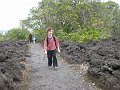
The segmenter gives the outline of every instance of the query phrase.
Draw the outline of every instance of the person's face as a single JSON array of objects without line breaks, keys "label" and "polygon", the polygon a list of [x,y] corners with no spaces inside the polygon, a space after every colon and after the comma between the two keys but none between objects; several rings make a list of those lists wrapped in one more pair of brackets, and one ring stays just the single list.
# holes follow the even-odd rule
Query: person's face
[{"label": "person's face", "polygon": [[53,34],[53,30],[51,30],[48,32],[48,36],[52,36]]}]

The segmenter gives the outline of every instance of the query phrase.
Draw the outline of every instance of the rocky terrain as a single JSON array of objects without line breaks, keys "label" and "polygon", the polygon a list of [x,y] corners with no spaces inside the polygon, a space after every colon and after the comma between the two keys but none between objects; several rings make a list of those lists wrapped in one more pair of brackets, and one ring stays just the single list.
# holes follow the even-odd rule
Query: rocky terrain
[{"label": "rocky terrain", "polygon": [[23,72],[25,68],[25,66],[23,62],[25,62],[26,59],[25,58],[27,55],[27,42],[25,41],[1,41],[0,44],[0,90],[23,90],[22,88],[22,84],[21,84],[23,80]]},{"label": "rocky terrain", "polygon": [[68,62],[73,64],[74,63],[88,63],[89,65],[88,74],[92,76],[92,79],[96,81],[96,83],[99,83],[99,87],[100,86],[105,88],[105,90],[120,90],[120,35],[116,35],[118,36],[113,37],[108,40],[99,41],[99,42],[90,41],[90,42],[83,45],[73,43],[62,41],[61,44],[61,48],[62,54],[61,54]]},{"label": "rocky terrain", "polygon": [[[82,64],[87,63],[88,67],[88,72],[87,74],[90,79],[92,78],[92,82],[93,80],[97,86],[103,87],[104,90],[120,90],[120,35],[117,35],[117,36],[110,38],[110,39],[97,42],[91,40],[91,41],[85,44],[79,44],[63,41],[61,43],[61,56],[65,58],[64,59],[71,64]],[[23,73],[26,67],[24,63],[26,62],[26,57],[29,57],[28,52],[28,46],[26,41],[1,41],[0,44],[0,90],[28,90],[24,88],[22,82],[24,78]]]}]

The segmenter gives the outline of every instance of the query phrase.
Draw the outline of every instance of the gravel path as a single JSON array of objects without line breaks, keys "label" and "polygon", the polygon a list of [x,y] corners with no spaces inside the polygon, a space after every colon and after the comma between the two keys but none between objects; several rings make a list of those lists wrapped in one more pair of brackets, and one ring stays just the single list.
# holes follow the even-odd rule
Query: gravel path
[{"label": "gravel path", "polygon": [[48,68],[47,63],[47,58],[43,51],[43,47],[39,44],[29,44],[30,48],[29,52],[31,53],[31,57],[28,64],[30,75],[29,74],[30,81],[29,90],[100,90],[100,89],[96,87],[94,83],[92,83],[85,79],[85,71],[87,70],[87,66],[85,65],[71,65],[66,62],[60,57],[58,57],[58,63],[59,67],[56,69],[52,68]]}]

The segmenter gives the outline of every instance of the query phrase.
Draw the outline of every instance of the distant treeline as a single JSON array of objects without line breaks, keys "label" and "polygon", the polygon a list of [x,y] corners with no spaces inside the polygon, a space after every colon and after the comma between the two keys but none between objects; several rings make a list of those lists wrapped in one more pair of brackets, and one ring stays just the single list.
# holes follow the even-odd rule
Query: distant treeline
[{"label": "distant treeline", "polygon": [[46,28],[50,26],[54,28],[55,29],[55,33],[61,41],[62,40],[70,40],[68,41],[83,43],[88,41],[92,39],[93,40],[98,40],[105,39],[111,36],[111,35],[120,31],[120,8],[118,4],[114,2],[110,1],[106,2],[100,2],[100,0],[42,0],[42,2],[39,2],[37,7],[33,7],[30,11],[28,18],[20,21],[20,25],[23,30],[31,30],[38,35],[39,40],[43,40],[46,34]]}]

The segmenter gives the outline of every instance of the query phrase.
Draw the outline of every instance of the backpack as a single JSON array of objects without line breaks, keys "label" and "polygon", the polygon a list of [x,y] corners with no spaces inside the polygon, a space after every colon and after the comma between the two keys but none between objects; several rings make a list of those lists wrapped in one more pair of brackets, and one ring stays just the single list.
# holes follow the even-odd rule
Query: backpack
[{"label": "backpack", "polygon": [[[54,35],[53,37],[55,44],[55,45],[57,49],[56,40],[55,36]],[[47,43],[47,47],[48,45],[48,36],[46,39]]]}]

